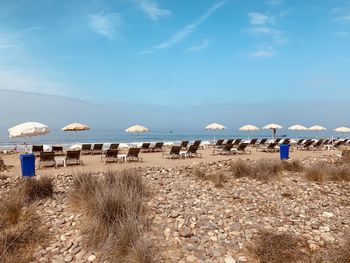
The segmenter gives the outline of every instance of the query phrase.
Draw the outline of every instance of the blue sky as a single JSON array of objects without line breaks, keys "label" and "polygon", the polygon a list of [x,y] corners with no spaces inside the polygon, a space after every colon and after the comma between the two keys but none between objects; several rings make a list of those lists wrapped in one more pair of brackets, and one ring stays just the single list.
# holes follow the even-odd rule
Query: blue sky
[{"label": "blue sky", "polygon": [[5,89],[68,96],[102,104],[126,104],[191,106],[209,103],[248,103],[272,101],[344,100],[349,98],[350,38],[350,1],[330,0],[222,0],[73,0],[69,1],[47,0],[0,0],[0,88]]}]

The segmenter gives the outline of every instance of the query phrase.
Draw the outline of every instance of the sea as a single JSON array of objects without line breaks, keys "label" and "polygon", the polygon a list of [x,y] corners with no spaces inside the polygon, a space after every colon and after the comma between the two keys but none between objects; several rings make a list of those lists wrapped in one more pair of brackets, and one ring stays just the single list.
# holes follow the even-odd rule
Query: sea
[{"label": "sea", "polygon": [[[77,143],[129,143],[154,142],[160,141],[176,143],[185,140],[194,141],[192,140],[213,141],[219,139],[239,138],[248,140],[254,138],[272,138],[272,133],[268,130],[263,130],[252,132],[245,132],[229,129],[218,131],[194,130],[179,129],[177,130],[156,130],[145,133],[140,133],[136,134],[130,133],[126,133],[122,131],[109,128],[93,129],[76,133],[74,132],[64,132],[59,129],[52,129],[47,135],[32,137],[31,140],[23,138],[9,138],[7,128],[0,128],[0,149],[10,149],[17,145],[18,146],[24,145],[24,143],[33,144],[62,145],[68,147]],[[278,137],[299,138],[339,138],[347,137],[342,134],[330,132],[300,132],[284,130],[279,130],[276,136]]]}]

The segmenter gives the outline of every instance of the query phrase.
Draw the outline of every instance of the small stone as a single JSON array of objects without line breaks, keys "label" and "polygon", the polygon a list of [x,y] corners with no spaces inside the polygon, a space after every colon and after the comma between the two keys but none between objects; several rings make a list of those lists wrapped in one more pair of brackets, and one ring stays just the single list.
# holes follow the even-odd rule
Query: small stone
[{"label": "small stone", "polygon": [[334,214],[329,212],[323,212],[322,216],[323,214],[323,217],[330,218],[334,216]]},{"label": "small stone", "polygon": [[181,237],[188,238],[192,237],[194,235],[191,229],[187,227],[183,227],[185,228],[181,228],[179,232],[179,234]]},{"label": "small stone", "polygon": [[236,263],[236,260],[231,256],[226,256],[225,259],[225,263]]},{"label": "small stone", "polygon": [[177,218],[179,215],[179,213],[175,211],[174,211],[170,213],[170,217],[173,218]]},{"label": "small stone", "polygon": [[91,255],[88,257],[88,261],[92,262],[95,261],[96,257],[95,255]]}]

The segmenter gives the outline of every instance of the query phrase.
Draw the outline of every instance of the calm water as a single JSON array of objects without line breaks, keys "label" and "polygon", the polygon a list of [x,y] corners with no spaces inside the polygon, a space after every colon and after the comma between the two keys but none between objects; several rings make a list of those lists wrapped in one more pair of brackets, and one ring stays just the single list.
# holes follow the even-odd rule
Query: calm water
[{"label": "calm water", "polygon": [[[77,143],[100,143],[123,142],[127,143],[134,142],[146,142],[167,141],[176,142],[184,140],[190,140],[190,141],[198,139],[211,141],[215,138],[216,139],[240,138],[244,139],[255,138],[271,138],[271,132],[264,130],[250,133],[231,130],[217,131],[194,130],[190,131],[182,130],[184,131],[153,131],[148,133],[138,134],[131,134],[120,131],[116,131],[112,129],[97,129],[88,131],[78,132]],[[32,143],[39,144],[57,144],[70,145],[75,144],[76,141],[75,132],[63,132],[58,129],[53,129],[50,133],[44,136],[32,137]],[[311,132],[293,132],[286,130],[280,130],[277,135],[282,136],[286,136],[290,138],[304,138],[327,137],[344,137],[344,135],[338,133],[326,132],[319,133]],[[7,128],[0,128],[0,147],[12,146],[16,144],[20,145],[24,143],[24,138],[20,138],[10,139],[8,135]]]}]

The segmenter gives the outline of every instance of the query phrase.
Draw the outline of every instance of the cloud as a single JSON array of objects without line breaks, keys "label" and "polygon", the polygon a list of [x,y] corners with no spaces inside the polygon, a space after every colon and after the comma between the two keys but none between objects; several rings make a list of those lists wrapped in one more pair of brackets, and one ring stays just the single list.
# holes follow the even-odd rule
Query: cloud
[{"label": "cloud", "polygon": [[207,48],[211,42],[211,40],[207,39],[202,40],[200,43],[198,43],[193,45],[186,49],[186,51],[190,52],[194,52],[203,50]]},{"label": "cloud", "polygon": [[255,58],[269,58],[274,57],[275,53],[274,48],[270,46],[266,47],[261,47],[257,50],[249,54],[250,57]]},{"label": "cloud", "polygon": [[89,15],[89,23],[90,27],[93,31],[106,37],[110,39],[113,39],[118,32],[121,22],[119,15],[116,13],[110,13],[105,15],[102,13],[96,13],[98,14],[93,14]]},{"label": "cloud", "polygon": [[155,21],[160,19],[161,18],[166,17],[171,15],[171,11],[167,9],[163,9],[159,8],[157,3],[153,0],[134,0],[141,10],[151,19]]},{"label": "cloud", "polygon": [[182,29],[171,36],[170,38],[163,42],[153,47],[152,49],[157,50],[169,48],[180,42],[190,35],[194,32],[195,32],[197,28],[213,15],[216,11],[224,5],[224,2],[219,2],[217,3],[211,7],[204,13],[193,23],[186,26]]},{"label": "cloud", "polygon": [[333,18],[334,21],[341,22],[350,22],[350,5],[342,7],[336,7],[331,10],[330,13]]},{"label": "cloud", "polygon": [[251,12],[247,14],[250,19],[250,23],[253,25],[258,25],[262,26],[267,24],[274,23],[274,17],[266,15],[261,13],[255,12]]}]

